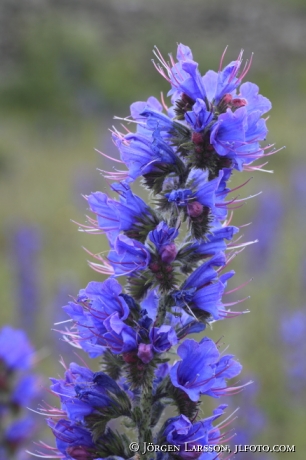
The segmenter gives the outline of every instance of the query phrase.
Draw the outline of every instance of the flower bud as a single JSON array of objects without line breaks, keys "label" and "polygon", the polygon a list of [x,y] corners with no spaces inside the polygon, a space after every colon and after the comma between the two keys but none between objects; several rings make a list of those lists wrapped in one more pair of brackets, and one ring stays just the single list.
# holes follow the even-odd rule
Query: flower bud
[{"label": "flower bud", "polygon": [[150,270],[154,273],[158,273],[159,272],[161,267],[159,266],[161,265],[156,262],[153,262],[149,264],[149,266]]},{"label": "flower bud", "polygon": [[153,358],[152,345],[150,344],[139,343],[138,351],[137,355],[141,360],[143,363],[148,364]]},{"label": "flower bud", "polygon": [[136,363],[137,361],[136,353],[134,351],[132,352],[126,352],[122,354],[123,359],[126,363],[131,364]]},{"label": "flower bud", "polygon": [[232,100],[232,106],[236,108],[239,108],[244,106],[248,103],[247,102],[245,99],[241,98],[236,98]]},{"label": "flower bud", "polygon": [[224,95],[221,101],[221,105],[222,104],[228,105],[232,103],[232,95],[228,93]]},{"label": "flower bud", "polygon": [[187,208],[187,212],[190,217],[198,217],[202,214],[203,210],[203,205],[197,201],[193,201],[195,202],[188,203]]},{"label": "flower bud", "polygon": [[177,250],[175,244],[173,243],[169,243],[171,244],[166,245],[161,248],[160,253],[161,258],[164,263],[169,263],[173,262],[177,254]]},{"label": "flower bud", "polygon": [[199,145],[203,144],[203,138],[202,134],[197,132],[193,132],[191,138],[192,142],[197,145]]}]

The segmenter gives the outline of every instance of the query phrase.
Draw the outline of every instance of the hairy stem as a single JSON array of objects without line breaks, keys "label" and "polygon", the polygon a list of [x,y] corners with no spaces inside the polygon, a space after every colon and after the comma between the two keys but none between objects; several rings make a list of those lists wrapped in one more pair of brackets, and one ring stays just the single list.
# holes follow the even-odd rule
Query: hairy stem
[{"label": "hairy stem", "polygon": [[[151,422],[152,402],[153,380],[153,376],[150,382],[145,389],[143,389],[140,403],[140,407],[142,414],[142,418],[140,423],[138,427],[140,452],[144,452],[144,443],[152,442],[152,431],[150,426]],[[152,452],[147,452],[140,457],[144,459],[152,459]]]}]

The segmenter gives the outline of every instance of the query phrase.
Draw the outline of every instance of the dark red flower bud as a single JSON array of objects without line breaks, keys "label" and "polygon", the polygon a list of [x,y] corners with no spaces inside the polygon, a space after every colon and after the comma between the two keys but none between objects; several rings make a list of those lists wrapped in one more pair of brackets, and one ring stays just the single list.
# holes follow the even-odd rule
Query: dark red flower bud
[{"label": "dark red flower bud", "polygon": [[195,146],[195,151],[198,155],[199,154],[203,153],[203,146],[197,145],[199,146]]},{"label": "dark red flower bud", "polygon": [[244,99],[240,98],[236,98],[232,100],[232,106],[236,108],[239,108],[245,106],[247,103],[248,102]]},{"label": "dark red flower bud", "polygon": [[221,105],[222,104],[228,105],[232,103],[232,95],[228,93],[224,95],[221,101]]},{"label": "dark red flower bud", "polygon": [[193,132],[191,138],[192,142],[197,145],[199,145],[203,144],[203,138],[202,134],[197,132]]},{"label": "dark red flower bud", "polygon": [[160,264],[157,263],[157,262],[153,262],[149,264],[149,267],[152,272],[155,273],[159,272],[161,268]]},{"label": "dark red flower bud", "polygon": [[171,273],[173,271],[173,267],[171,265],[167,265],[165,268],[165,270],[167,273]]},{"label": "dark red flower bud", "polygon": [[122,354],[123,359],[126,363],[131,364],[136,363],[138,359],[135,351],[131,352],[127,352]]}]

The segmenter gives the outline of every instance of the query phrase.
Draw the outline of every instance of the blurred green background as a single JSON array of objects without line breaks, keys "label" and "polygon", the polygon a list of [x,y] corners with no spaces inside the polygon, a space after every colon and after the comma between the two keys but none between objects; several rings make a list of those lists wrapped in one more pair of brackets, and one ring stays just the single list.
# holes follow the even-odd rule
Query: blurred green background
[{"label": "blurred green background", "polygon": [[[244,251],[232,264],[237,273],[231,289],[253,277],[253,282],[228,300],[251,296],[241,307],[250,309],[251,313],[238,318],[217,323],[209,335],[230,345],[229,351],[237,356],[244,366],[243,383],[252,378],[259,384],[255,403],[265,420],[255,433],[251,444],[296,444],[296,454],[267,454],[267,458],[292,458],[304,460],[306,449],[306,376],[291,377],[286,338],[295,332],[285,324],[295,310],[305,310],[306,252],[304,237],[306,226],[305,206],[306,198],[304,146],[306,97],[306,0],[214,0],[149,0],[24,0],[0,0],[0,185],[1,201],[0,324],[10,323],[27,329],[41,357],[38,370],[47,377],[60,371],[58,358],[61,353],[69,359],[77,359],[58,333],[51,331],[53,323],[65,318],[60,307],[90,281],[101,277],[89,269],[82,246],[94,251],[107,250],[106,241],[103,236],[91,236],[77,232],[78,226],[70,221],[85,222],[86,204],[81,195],[104,189],[107,185],[97,170],[112,168],[111,162],[105,161],[93,148],[100,149],[110,155],[117,155],[108,131],[114,123],[112,115],[127,116],[132,102],[168,92],[168,85],[156,72],[151,62],[153,45],[157,45],[164,55],[176,52],[176,44],[181,42],[191,47],[203,74],[210,68],[217,70],[222,52],[229,45],[224,63],[236,58],[242,47],[246,58],[255,53],[252,67],[246,79],[258,84],[262,93],[272,101],[273,108],[269,122],[269,142],[287,148],[269,159],[268,169],[275,170],[274,175],[258,171],[249,184],[239,192],[242,197],[262,190],[263,194],[251,200],[235,213],[233,224],[240,225],[253,221],[253,225],[242,229],[246,239],[260,239],[257,245]],[[255,422],[247,414],[248,397],[241,402],[237,400],[245,425]],[[251,174],[245,173],[233,179],[234,185],[244,182]],[[306,347],[302,340],[294,347],[296,353]],[[217,402],[207,404],[206,416]],[[299,385],[295,387],[293,379],[299,379]],[[255,454],[259,460],[264,454]]]}]

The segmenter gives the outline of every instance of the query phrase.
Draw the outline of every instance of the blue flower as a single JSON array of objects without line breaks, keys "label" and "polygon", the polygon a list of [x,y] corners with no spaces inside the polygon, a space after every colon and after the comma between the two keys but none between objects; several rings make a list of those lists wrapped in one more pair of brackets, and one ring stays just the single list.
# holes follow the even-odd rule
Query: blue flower
[{"label": "blue flower", "polygon": [[212,446],[217,444],[220,439],[220,430],[213,426],[212,422],[223,414],[226,407],[226,405],[221,405],[213,411],[213,416],[207,418],[194,423],[191,422],[186,416],[182,415],[168,419],[165,425],[164,436],[169,444],[178,446],[180,449],[180,457],[184,460],[191,460],[200,458],[204,460],[212,460],[217,457],[215,451],[212,457],[209,452],[203,454],[197,446]]},{"label": "blue flower", "polygon": [[122,291],[121,285],[114,278],[110,278],[102,282],[90,282],[86,288],[81,291],[78,297],[79,303],[71,302],[63,308],[75,322],[79,334],[78,343],[92,358],[97,357],[105,352],[106,342],[102,335],[108,332],[103,322],[110,316],[116,312],[121,319],[125,320],[129,316],[130,310],[124,296],[121,295]]},{"label": "blue flower", "polygon": [[228,155],[233,160],[233,165],[237,170],[242,171],[244,167],[256,160],[264,156],[264,149],[261,148],[259,141],[265,140],[268,131],[266,125],[265,119],[260,118],[260,113],[258,110],[247,115],[247,127],[245,133],[245,140],[244,144],[238,147],[235,152]]},{"label": "blue flower", "polygon": [[170,228],[165,222],[161,222],[156,228],[148,234],[149,238],[155,246],[163,262],[168,264],[174,261],[177,253],[176,245],[173,243],[174,239],[178,236],[178,230],[175,228]]},{"label": "blue flower", "polygon": [[168,363],[164,363],[159,365],[158,366],[155,371],[155,375],[157,380],[161,381],[162,380],[168,375],[171,368],[170,364]]},{"label": "blue flower", "polygon": [[159,303],[159,296],[158,291],[157,289],[153,289],[149,291],[148,291],[147,295],[141,303],[141,308],[146,311],[147,315],[153,320],[155,320]]},{"label": "blue flower", "polygon": [[37,424],[35,418],[24,414],[23,408],[32,403],[35,398],[39,396],[39,377],[35,375],[25,372],[34,364],[34,350],[28,339],[26,334],[21,330],[16,330],[9,326],[4,326],[0,331],[0,414],[1,424],[0,455],[1,459],[14,458],[21,458],[23,445],[32,435],[37,428]]},{"label": "blue flower", "polygon": [[119,317],[118,313],[115,313],[103,322],[108,332],[103,336],[108,346],[114,354],[120,354],[132,351],[137,349],[137,334],[135,330],[131,327],[125,324]]},{"label": "blue flower", "polygon": [[[214,218],[218,220],[225,220],[227,213],[227,209],[223,202],[226,195],[225,190],[222,190],[221,198],[219,197],[221,190],[223,181],[224,171],[219,171],[218,177],[209,181],[208,175],[208,171],[203,171],[199,169],[192,169],[188,177],[189,184],[191,184],[195,191],[193,195],[193,198],[204,207],[208,207],[210,210]],[[190,216],[193,217],[191,208],[187,206],[187,211]],[[189,206],[192,206],[192,202],[191,202]]]},{"label": "blue flower", "polygon": [[109,252],[108,256],[108,260],[112,266],[116,275],[129,275],[136,271],[146,269],[150,261],[150,254],[146,247],[140,242],[136,240],[130,238],[124,235],[119,235],[116,239],[114,243],[114,249]]},{"label": "blue flower", "polygon": [[[150,96],[147,101],[139,101],[132,104],[131,103],[130,109],[131,117],[135,120],[140,121],[144,121],[146,117],[147,116],[142,114],[146,109],[154,111],[154,113],[157,113],[162,112],[163,108],[159,101],[155,98],[156,97]],[[138,124],[138,126],[143,126],[140,124]]]},{"label": "blue flower", "polygon": [[[175,330],[178,338],[181,339],[185,337],[186,335],[196,333],[203,331],[207,326],[203,323],[202,323],[186,312],[186,311],[179,307],[175,307],[173,310],[173,314],[168,312],[167,317],[167,321],[169,321],[171,325]],[[182,298],[179,297],[181,293],[177,292],[178,297],[177,304],[182,300],[186,306],[188,299],[192,299],[192,294],[189,298],[188,292],[185,292],[185,296]]]},{"label": "blue flower", "polygon": [[[113,404],[112,399],[106,395],[104,391],[96,388],[95,387],[91,388],[83,388],[77,385],[75,387],[75,391],[80,400],[86,403],[90,407],[91,413],[96,408],[99,412],[103,412],[103,409]],[[71,420],[73,418],[70,416]]]},{"label": "blue flower", "polygon": [[121,296],[122,288],[120,284],[114,278],[110,278],[102,282],[90,282],[84,290],[84,294],[91,302],[90,310],[92,313],[94,324],[98,325],[115,312],[117,312],[122,320],[127,319],[130,311],[128,305],[123,296]]},{"label": "blue flower", "polygon": [[116,203],[116,207],[120,220],[120,230],[127,231],[136,223],[141,221],[144,217],[150,217],[152,211],[148,205],[138,196],[133,193],[127,183],[122,182],[112,184],[112,189],[118,193],[120,197],[120,202]]},{"label": "blue flower", "polygon": [[245,142],[245,132],[247,125],[247,116],[246,109],[243,107],[233,112],[229,109],[218,117],[218,121],[213,126],[210,137],[210,141],[219,155],[233,157],[239,147],[243,146]]},{"label": "blue flower", "polygon": [[233,359],[233,355],[226,355],[221,357],[220,361],[216,364],[215,373],[215,377],[214,382],[210,389],[204,392],[204,394],[217,398],[233,391],[232,387],[227,387],[225,379],[231,379],[239,375],[242,369],[242,365],[237,361]]},{"label": "blue flower", "polygon": [[258,111],[263,114],[271,110],[272,105],[270,101],[265,97],[259,94],[259,87],[255,84],[250,82],[246,82],[241,85],[239,91],[240,89],[239,97],[243,98],[247,101],[246,108],[247,112]]},{"label": "blue flower", "polygon": [[97,227],[105,232],[111,232],[118,233],[120,229],[120,222],[118,214],[116,208],[116,202],[106,194],[101,192],[95,192],[88,196],[87,198],[90,208],[97,216]]},{"label": "blue flower", "polygon": [[[78,334],[78,337],[73,331],[71,340],[73,344],[77,341],[78,345],[82,347],[82,349],[88,353],[91,358],[94,358],[99,356],[105,352],[106,343],[102,336],[106,331],[102,321],[98,322],[87,308],[88,308],[87,302],[82,304],[74,302],[69,302],[69,304],[63,307],[67,314],[75,321]],[[65,337],[69,337],[68,333]]]},{"label": "blue flower", "polygon": [[194,307],[210,314],[215,320],[221,319],[226,315],[222,309],[221,298],[225,288],[227,279],[234,275],[234,272],[232,271],[219,277],[213,266],[221,266],[225,264],[225,255],[221,252],[212,257],[211,259],[203,264],[192,273],[183,284],[180,290],[172,292],[172,296],[178,307],[186,307],[190,313]]},{"label": "blue flower", "polygon": [[187,305],[194,300],[193,299],[195,293],[197,289],[196,287],[191,287],[193,288],[183,289],[179,290],[172,293],[172,297],[174,298],[176,307],[183,307]]},{"label": "blue flower", "polygon": [[141,114],[146,122],[146,127],[148,130],[155,131],[157,130],[161,135],[164,140],[170,137],[170,131],[174,129],[174,124],[172,120],[166,115],[158,111],[153,110],[149,107],[146,107]]},{"label": "blue flower", "polygon": [[216,363],[219,361],[219,352],[214,342],[208,338],[204,338],[198,344],[196,341],[188,339],[183,342],[179,347],[177,353],[183,359],[173,366],[170,372],[170,376],[172,384],[186,393],[192,401],[198,401],[201,395],[212,387],[214,383]]},{"label": "blue flower", "polygon": [[128,134],[122,137],[114,136],[114,140],[121,154],[122,159],[129,169],[129,180],[132,181],[138,177],[149,173],[156,170],[159,165],[174,165],[177,163],[178,159],[173,150],[161,137],[158,131],[156,130],[148,137],[142,134],[134,133]]},{"label": "blue flower", "polygon": [[25,375],[20,378],[17,383],[12,393],[11,397],[11,401],[15,404],[25,407],[29,406],[32,400],[38,397],[40,390],[40,379],[35,375]]},{"label": "blue flower", "polygon": [[203,216],[207,216],[209,210],[213,218],[216,221],[225,219],[227,214],[226,204],[224,199],[229,190],[223,189],[223,183],[222,179],[225,172],[219,171],[218,177],[212,180],[208,178],[209,172],[198,169],[192,169],[189,174],[187,180],[187,184],[188,188],[182,189],[181,188],[173,190],[169,193],[165,193],[165,197],[171,202],[175,203],[179,207],[185,207],[188,215],[191,219],[195,217],[195,221]]},{"label": "blue flower", "polygon": [[195,100],[198,98],[205,100],[206,95],[200,72],[198,70],[198,64],[193,59],[192,53],[189,47],[179,43],[177,51],[177,55],[178,63],[174,64],[172,68],[166,68],[173,88],[168,93],[168,95],[174,94],[175,95],[183,93]]},{"label": "blue flower", "polygon": [[242,63],[242,53],[240,53],[236,61],[231,62],[222,70],[217,73],[213,71],[208,71],[203,77],[204,86],[207,92],[209,101],[213,101],[217,104],[221,101],[223,97],[233,94],[240,84],[243,77],[243,72],[238,78],[238,74]]},{"label": "blue flower", "polygon": [[[226,355],[220,358],[219,352],[215,344],[211,339],[204,337],[199,343],[193,340],[187,339],[180,345],[177,352],[182,360],[174,364],[170,371],[170,378],[173,385],[185,392],[192,401],[197,402],[202,394],[218,398],[222,395],[229,393],[234,390],[230,387],[227,388],[226,379],[230,379],[237,376],[241,371],[242,367],[240,363],[233,359],[233,355]],[[193,363],[191,367],[189,363]]]},{"label": "blue flower", "polygon": [[22,444],[34,433],[37,426],[33,418],[29,417],[24,417],[24,418],[17,420],[13,422],[6,428],[4,436],[6,441],[7,442],[16,449]]},{"label": "blue flower", "polygon": [[172,327],[167,325],[164,325],[158,328],[154,327],[150,330],[150,340],[153,346],[154,351],[158,353],[162,353],[170,349],[170,348],[178,343],[177,335],[176,334]]},{"label": "blue flower", "polygon": [[232,226],[226,226],[222,227],[219,223],[219,225],[211,229],[211,233],[207,236],[205,241],[196,242],[187,248],[194,250],[195,253],[203,256],[204,257],[212,256],[218,253],[222,252],[226,250],[227,246],[225,239],[230,240],[232,239],[234,234],[235,234],[240,230],[236,227]]},{"label": "blue flower", "polygon": [[197,99],[195,103],[192,107],[192,111],[187,111],[185,114],[185,119],[187,123],[191,126],[195,133],[199,133],[203,131],[208,125],[214,121],[213,112],[207,108],[207,104],[201,99]]},{"label": "blue flower", "polygon": [[191,189],[176,189],[178,190],[173,190],[169,193],[166,193],[165,196],[168,200],[169,202],[173,202],[174,203],[178,206],[187,206],[188,202],[192,196],[192,194],[193,194]]},{"label": "blue flower", "polygon": [[150,207],[139,197],[133,193],[127,183],[122,182],[112,184],[112,189],[118,193],[120,197],[119,202],[109,197],[105,193],[99,192],[93,193],[87,197],[90,208],[97,216],[97,222],[98,228],[106,232],[110,240],[113,241],[120,231],[131,231],[134,227],[147,222],[154,226],[154,220]]},{"label": "blue flower", "polygon": [[56,423],[51,419],[49,419],[48,424],[52,431],[56,439],[57,449],[69,459],[77,458],[94,459],[95,457],[94,453],[90,453],[95,446],[92,440],[92,436],[90,431],[76,423],[64,419],[60,420]]},{"label": "blue flower", "polygon": [[59,396],[61,403],[62,410],[66,413],[70,420],[77,422],[83,422],[85,417],[93,413],[95,408],[80,400],[78,396],[75,388],[86,387],[93,381],[94,373],[89,369],[79,366],[72,362],[69,369],[65,372],[65,379],[51,379],[52,384],[51,389],[53,393]]},{"label": "blue flower", "polygon": [[52,383],[51,389],[54,394],[58,395],[61,401],[62,409],[67,415],[70,420],[77,422],[84,423],[88,415],[98,414],[103,414],[105,409],[116,406],[119,407],[113,396],[122,394],[122,390],[114,380],[106,374],[102,372],[93,373],[92,371],[72,363],[65,374],[65,379],[51,379]]},{"label": "blue flower", "polygon": [[176,228],[172,228],[167,226],[166,222],[160,222],[160,223],[156,228],[155,230],[150,232],[149,234],[149,238],[154,244],[158,251],[160,251],[163,247],[168,245],[171,244],[178,235],[178,229]]},{"label": "blue flower", "polygon": [[22,330],[18,330],[14,329],[9,326],[4,326],[0,332],[0,360],[2,360],[9,369],[14,370],[24,370],[28,369],[32,366],[33,362],[34,354],[34,350],[28,339],[26,335]]}]

